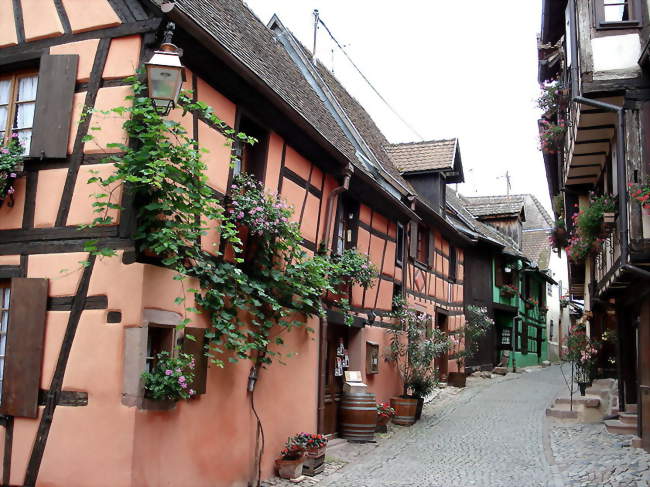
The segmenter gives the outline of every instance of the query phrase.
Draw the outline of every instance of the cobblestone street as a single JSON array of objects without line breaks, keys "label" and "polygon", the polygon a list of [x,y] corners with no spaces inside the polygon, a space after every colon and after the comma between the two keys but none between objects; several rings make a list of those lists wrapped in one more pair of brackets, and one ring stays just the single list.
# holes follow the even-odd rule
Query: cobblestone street
[{"label": "cobblestone street", "polygon": [[[468,378],[468,388],[461,390],[453,388],[444,389],[436,399],[426,406],[421,421],[411,428],[392,426],[390,435],[379,435],[377,444],[345,444],[328,451],[328,461],[324,474],[313,477],[304,477],[299,486],[373,487],[413,486],[426,487],[575,487],[641,487],[650,485],[650,455],[639,449],[631,447],[631,437],[608,434],[603,423],[579,424],[547,418],[543,411],[565,387],[559,367],[555,366],[547,369],[533,369],[529,372],[490,379]],[[264,485],[281,486],[296,485],[288,481],[277,479]]]},{"label": "cobblestone street", "polygon": [[495,383],[487,379],[463,392],[449,406],[439,410],[435,402],[428,407],[420,423],[414,429],[396,432],[396,438],[351,463],[321,482],[321,486],[415,486],[466,487],[511,486],[515,487],[557,485],[552,483],[553,475],[545,454],[544,441],[544,410],[564,384],[558,368],[554,367],[522,374],[511,374]]}]

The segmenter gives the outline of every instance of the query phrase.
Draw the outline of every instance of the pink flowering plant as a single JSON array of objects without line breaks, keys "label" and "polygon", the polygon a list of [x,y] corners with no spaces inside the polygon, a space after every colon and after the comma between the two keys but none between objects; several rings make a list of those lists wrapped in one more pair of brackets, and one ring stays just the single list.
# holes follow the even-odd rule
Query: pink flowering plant
[{"label": "pink flowering plant", "polygon": [[9,197],[9,206],[13,206],[13,195],[15,192],[14,181],[16,177],[17,167],[23,162],[24,149],[19,140],[18,135],[14,133],[7,144],[0,148],[0,207],[7,197]]},{"label": "pink flowering plant", "polygon": [[194,380],[195,360],[191,355],[179,352],[178,356],[173,356],[168,352],[162,350],[156,357],[152,370],[142,373],[142,379],[144,380],[145,396],[155,400],[169,400],[176,401],[182,399],[188,399],[195,395],[196,391],[190,387]]},{"label": "pink flowering plant", "polygon": [[[605,237],[603,226],[603,217],[604,213],[615,212],[616,208],[616,202],[615,198],[609,195],[602,195],[591,199],[590,206],[582,210],[577,211],[572,215],[573,231],[569,240],[569,244],[566,249],[567,256],[574,262],[579,262],[583,261],[592,253],[598,252]],[[574,208],[579,208],[576,204]]]},{"label": "pink flowering plant", "polygon": [[565,120],[561,118],[559,118],[556,123],[545,119],[541,119],[540,124],[540,150],[548,154],[554,154],[561,149],[567,129],[567,124]]},{"label": "pink flowering plant", "polygon": [[550,117],[560,112],[562,107],[565,105],[567,97],[566,90],[558,80],[548,80],[540,84],[540,95],[537,100],[537,105],[538,107],[546,117]]},{"label": "pink flowering plant", "polygon": [[649,176],[645,184],[638,184],[630,183],[628,184],[630,197],[638,202],[642,207],[645,211],[650,211],[650,178]]}]

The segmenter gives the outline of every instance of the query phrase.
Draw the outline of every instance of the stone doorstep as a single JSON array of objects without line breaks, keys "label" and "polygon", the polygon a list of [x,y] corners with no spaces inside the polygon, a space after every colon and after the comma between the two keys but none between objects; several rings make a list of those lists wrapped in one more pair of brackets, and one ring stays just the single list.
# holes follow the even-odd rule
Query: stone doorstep
[{"label": "stone doorstep", "polygon": [[637,432],[637,426],[617,420],[605,420],[605,424],[608,432],[613,434],[624,435],[635,435]]},{"label": "stone doorstep", "polygon": [[620,419],[622,423],[637,425],[638,421],[638,416],[636,413],[620,412],[619,415],[619,419]]},{"label": "stone doorstep", "polygon": [[563,409],[547,408],[546,411],[546,416],[549,416],[562,419],[577,419],[578,413],[575,407],[573,411],[567,409]]},{"label": "stone doorstep", "polygon": [[631,442],[631,446],[634,448],[642,448],[642,439],[637,436],[636,436],[632,438]]},{"label": "stone doorstep", "polygon": [[492,371],[492,373],[500,375],[504,375],[508,374],[508,368],[506,367],[495,367]]},{"label": "stone doorstep", "polygon": [[[597,396],[592,396],[589,395],[585,396],[573,396],[573,403],[582,405],[588,408],[596,408],[600,407],[601,402],[601,398]],[[555,404],[570,404],[572,398],[568,397],[560,397],[555,399]]]},{"label": "stone doorstep", "polygon": [[586,395],[596,396],[600,397],[602,399],[606,399],[610,396],[610,392],[611,393],[609,389],[604,389],[592,387],[588,387],[586,390]]},{"label": "stone doorstep", "polygon": [[608,378],[604,379],[597,379],[593,380],[593,384],[594,386],[598,386],[610,388],[614,387],[616,380],[611,378]]},{"label": "stone doorstep", "polygon": [[638,413],[637,406],[637,404],[626,404],[625,407],[625,413],[629,413],[636,414]]}]

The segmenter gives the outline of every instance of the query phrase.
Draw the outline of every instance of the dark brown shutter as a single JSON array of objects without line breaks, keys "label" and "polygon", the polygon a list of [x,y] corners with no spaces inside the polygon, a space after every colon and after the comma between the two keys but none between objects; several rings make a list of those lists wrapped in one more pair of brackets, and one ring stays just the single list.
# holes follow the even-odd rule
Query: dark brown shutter
[{"label": "dark brown shutter", "polygon": [[38,417],[38,396],[40,385],[43,354],[48,281],[47,279],[15,278],[11,280],[11,292],[3,382],[0,414],[22,417],[34,418]]},{"label": "dark brown shutter", "polygon": [[435,252],[435,240],[433,232],[429,232],[428,237],[428,254],[427,263],[430,268],[432,268],[434,264]]},{"label": "dark brown shutter", "polygon": [[67,154],[68,141],[71,123],[72,111],[78,61],[78,55],[45,55],[41,57],[38,79],[38,85],[32,137],[30,148],[30,157],[66,158]]},{"label": "dark brown shutter", "polygon": [[411,221],[409,225],[410,229],[409,233],[410,241],[409,250],[409,254],[413,260],[417,259],[418,235],[418,227],[417,222]]},{"label": "dark brown shutter", "polygon": [[195,340],[184,337],[182,347],[182,352],[192,355],[195,360],[194,381],[190,383],[190,387],[195,390],[197,394],[203,394],[206,392],[207,370],[207,359],[204,346],[205,342],[204,336],[205,334],[205,329],[201,328],[185,327],[185,335],[191,335]]},{"label": "dark brown shutter", "polygon": [[503,262],[501,258],[499,257],[495,257],[494,261],[495,269],[495,286],[499,287],[503,286],[504,282],[503,271]]}]

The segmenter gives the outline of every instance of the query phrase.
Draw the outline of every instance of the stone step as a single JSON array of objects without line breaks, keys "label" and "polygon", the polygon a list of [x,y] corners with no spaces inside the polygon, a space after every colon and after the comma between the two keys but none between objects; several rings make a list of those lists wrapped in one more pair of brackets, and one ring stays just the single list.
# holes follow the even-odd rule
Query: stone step
[{"label": "stone step", "polygon": [[578,417],[578,413],[575,408],[571,411],[567,409],[547,408],[546,411],[546,416],[549,416],[564,419],[575,419]]},{"label": "stone step", "polygon": [[592,384],[593,386],[597,386],[603,388],[607,388],[609,389],[615,386],[616,380],[611,378],[607,378],[605,379],[597,379],[593,380]]},{"label": "stone step", "polygon": [[636,437],[632,438],[631,445],[632,447],[637,448],[642,448],[642,440],[638,436],[634,436]]},{"label": "stone step", "polygon": [[634,413],[623,412],[619,413],[619,419],[624,423],[635,425],[638,423],[638,415],[635,413]]},{"label": "stone step", "polygon": [[625,407],[625,413],[631,413],[636,414],[637,412],[637,404],[626,404]]},{"label": "stone step", "polygon": [[637,429],[636,425],[625,423],[620,420],[606,420],[605,423],[608,432],[613,434],[626,435],[633,435],[637,433]]},{"label": "stone step", "polygon": [[[596,408],[600,407],[601,399],[599,396],[588,395],[584,396],[573,396],[573,404],[580,404],[588,408]],[[570,404],[572,398],[564,396],[555,399],[555,404]]]},{"label": "stone step", "polygon": [[608,389],[604,389],[596,387],[588,387],[586,390],[586,394],[600,397],[602,399],[607,399],[610,394],[610,390]]}]

